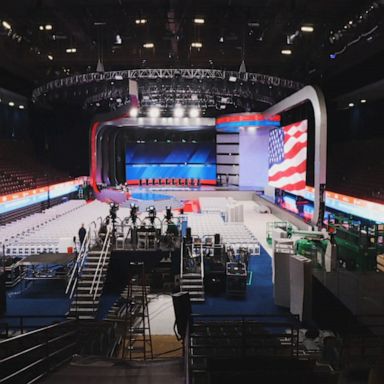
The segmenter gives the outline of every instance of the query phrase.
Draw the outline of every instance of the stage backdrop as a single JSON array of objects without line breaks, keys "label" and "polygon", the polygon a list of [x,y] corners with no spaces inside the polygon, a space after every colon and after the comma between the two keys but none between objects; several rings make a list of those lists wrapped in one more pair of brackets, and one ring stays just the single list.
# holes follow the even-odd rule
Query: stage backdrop
[{"label": "stage backdrop", "polygon": [[149,141],[137,143],[126,143],[126,178],[128,182],[133,180],[146,179],[188,178],[199,178],[202,182],[207,181],[216,182],[216,150],[214,142],[150,142]]},{"label": "stage backdrop", "polygon": [[294,194],[304,196],[306,185],[307,142],[307,120],[304,120],[281,128],[273,129],[269,135],[269,167],[268,180],[270,185],[272,186]]}]

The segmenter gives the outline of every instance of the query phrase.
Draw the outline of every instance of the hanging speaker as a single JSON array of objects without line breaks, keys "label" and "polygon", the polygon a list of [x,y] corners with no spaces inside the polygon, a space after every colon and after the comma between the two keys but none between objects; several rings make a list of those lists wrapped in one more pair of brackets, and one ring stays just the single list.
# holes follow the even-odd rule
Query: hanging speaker
[{"label": "hanging speaker", "polygon": [[214,235],[214,244],[220,244],[220,233],[219,235],[218,233]]}]

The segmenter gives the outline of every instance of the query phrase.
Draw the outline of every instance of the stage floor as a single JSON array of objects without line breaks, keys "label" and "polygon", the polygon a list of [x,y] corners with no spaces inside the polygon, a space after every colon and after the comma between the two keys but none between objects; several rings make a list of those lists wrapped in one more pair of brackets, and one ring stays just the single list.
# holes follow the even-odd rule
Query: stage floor
[{"label": "stage floor", "polygon": [[96,198],[100,201],[109,203],[113,202],[121,205],[128,206],[132,203],[145,206],[155,205],[159,206],[159,209],[164,209],[165,205],[169,205],[175,208],[182,208],[183,205],[182,200],[189,200],[204,196],[210,196],[231,197],[242,200],[252,200],[252,195],[255,193],[259,194],[263,192],[263,188],[255,186],[251,187],[247,186],[237,186],[233,185],[223,186],[200,186],[196,187],[192,186],[150,185],[148,186],[133,186],[126,189],[115,187],[109,187],[102,190],[96,194]]}]

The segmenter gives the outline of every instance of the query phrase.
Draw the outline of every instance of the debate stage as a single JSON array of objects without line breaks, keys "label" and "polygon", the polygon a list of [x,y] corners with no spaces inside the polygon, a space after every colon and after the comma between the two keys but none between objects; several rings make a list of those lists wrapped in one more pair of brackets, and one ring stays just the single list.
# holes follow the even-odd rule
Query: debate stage
[{"label": "debate stage", "polygon": [[226,186],[189,186],[191,187],[183,186],[160,185],[156,186],[136,186],[126,189],[123,187],[109,187],[101,190],[95,197],[100,201],[108,203],[116,203],[123,207],[128,207],[132,204],[138,205],[140,211],[144,211],[149,206],[155,206],[158,211],[164,210],[168,205],[174,209],[185,208],[185,203],[201,198],[199,197],[231,198],[242,201],[255,199],[255,195],[259,195],[263,193],[263,188],[257,187],[241,187],[232,185]]}]

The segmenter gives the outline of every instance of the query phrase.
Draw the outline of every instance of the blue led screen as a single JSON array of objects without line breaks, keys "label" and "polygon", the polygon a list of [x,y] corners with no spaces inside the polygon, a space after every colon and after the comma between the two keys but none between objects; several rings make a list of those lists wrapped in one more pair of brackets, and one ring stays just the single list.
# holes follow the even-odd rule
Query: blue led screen
[{"label": "blue led screen", "polygon": [[169,178],[197,178],[203,180],[216,180],[216,151],[214,142],[199,142],[193,143],[173,142],[169,143],[165,142],[147,142],[143,143],[127,143],[126,148],[126,180]]}]

